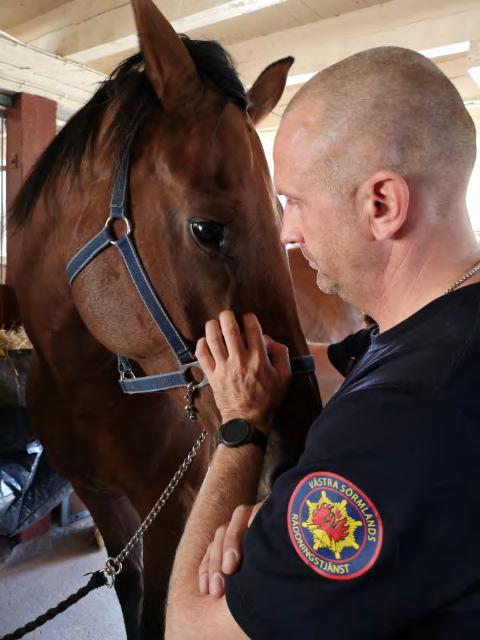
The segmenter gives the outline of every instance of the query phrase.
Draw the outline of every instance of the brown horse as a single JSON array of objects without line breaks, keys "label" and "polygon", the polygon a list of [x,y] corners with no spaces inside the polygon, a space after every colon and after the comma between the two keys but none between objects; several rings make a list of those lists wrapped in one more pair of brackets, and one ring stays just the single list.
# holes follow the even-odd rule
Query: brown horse
[{"label": "brown horse", "polygon": [[[28,387],[28,404],[33,424],[57,470],[70,480],[100,528],[110,556],[116,556],[145,516],[205,426],[212,433],[219,420],[209,387],[198,392],[199,425],[185,419],[183,390],[146,395],[124,395],[117,382],[116,352],[134,360],[137,371],[149,375],[172,370],[178,365],[148,313],[117,251],[111,246],[97,256],[69,286],[66,273],[67,262],[105,225],[117,163],[126,149],[130,149],[129,210],[133,226],[132,239],[151,282],[183,339],[192,350],[204,331],[204,322],[228,307],[240,315],[251,310],[258,314],[265,332],[288,345],[292,356],[308,353],[296,311],[286,255],[279,241],[279,210],[261,145],[253,125],[272,110],[281,95],[292,59],[288,58],[269,66],[246,93],[225,51],[217,43],[193,41],[176,35],[151,0],[133,0],[142,52],[124,62],[78,114],[66,125],[40,159],[17,199],[12,218],[22,236],[22,255],[14,279],[23,321],[35,348]],[[162,637],[163,604],[175,550],[189,511],[208,465],[210,446],[205,444],[179,487],[144,538],[143,549],[137,546],[115,582],[129,639]],[[293,463],[301,451],[308,426],[320,409],[318,390],[313,374],[294,377],[276,426],[277,439],[272,442],[270,471]],[[114,224],[116,235],[126,230]]]}]

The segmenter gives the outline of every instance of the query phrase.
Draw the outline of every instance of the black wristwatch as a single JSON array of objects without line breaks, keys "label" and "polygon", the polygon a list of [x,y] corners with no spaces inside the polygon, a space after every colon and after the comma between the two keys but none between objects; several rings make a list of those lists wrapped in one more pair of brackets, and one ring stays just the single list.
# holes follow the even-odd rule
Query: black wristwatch
[{"label": "black wristwatch", "polygon": [[232,419],[221,425],[216,437],[216,446],[221,443],[229,447],[239,447],[243,445],[251,443],[260,446],[265,452],[267,444],[267,436],[248,422],[242,419]]}]

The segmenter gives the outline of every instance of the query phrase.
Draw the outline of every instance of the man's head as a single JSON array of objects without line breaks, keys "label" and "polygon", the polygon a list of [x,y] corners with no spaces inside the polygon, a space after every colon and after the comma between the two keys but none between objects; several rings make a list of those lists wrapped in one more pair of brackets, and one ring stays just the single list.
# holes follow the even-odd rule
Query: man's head
[{"label": "man's head", "polygon": [[285,242],[299,242],[307,256],[318,270],[318,284],[324,291],[337,292],[345,298],[358,304],[362,299],[361,287],[371,288],[395,252],[408,250],[407,242],[416,243],[447,228],[455,217],[465,215],[465,193],[475,158],[475,132],[474,125],[455,87],[435,65],[416,52],[395,47],[386,47],[361,52],[320,72],[296,94],[287,109],[278,132],[274,150],[276,187],[287,199],[282,237]]}]

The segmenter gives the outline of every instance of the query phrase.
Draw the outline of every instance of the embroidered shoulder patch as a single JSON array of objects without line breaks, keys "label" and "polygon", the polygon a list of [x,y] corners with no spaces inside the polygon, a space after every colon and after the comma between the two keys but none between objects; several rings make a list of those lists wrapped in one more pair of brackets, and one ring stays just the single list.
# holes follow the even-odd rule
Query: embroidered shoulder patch
[{"label": "embroidered shoulder patch", "polygon": [[316,472],[305,476],[297,485],[289,501],[287,521],[290,538],[296,552],[309,567],[324,577],[335,580],[348,580],[358,577],[370,569],[376,561],[382,546],[383,534],[383,525],[379,514],[373,503],[361,490],[348,480],[338,475],[325,472]]}]

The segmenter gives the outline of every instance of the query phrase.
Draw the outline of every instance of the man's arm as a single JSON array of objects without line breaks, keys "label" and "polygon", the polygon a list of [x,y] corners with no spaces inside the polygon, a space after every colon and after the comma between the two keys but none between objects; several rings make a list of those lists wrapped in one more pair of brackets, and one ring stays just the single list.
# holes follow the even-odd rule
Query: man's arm
[{"label": "man's arm", "polygon": [[[246,637],[229,612],[225,598],[218,599],[200,595],[198,587],[198,571],[208,546],[219,526],[229,521],[237,505],[255,501],[264,452],[255,444],[247,444],[235,450],[220,444],[214,456],[211,466],[196,500],[177,552],[170,584],[166,616],[166,640],[198,640],[216,638],[234,640]],[[262,335],[257,319],[251,314],[244,317],[245,342],[232,312],[221,312],[219,321],[209,321],[206,326],[206,338],[199,341],[196,353],[210,383],[223,422],[235,417],[245,419],[268,436],[276,407],[280,404],[291,377],[287,348]],[[219,572],[218,580],[224,580]]]},{"label": "man's arm", "polygon": [[265,505],[265,499],[255,504],[244,504],[237,507],[234,512],[231,521],[217,529],[214,538],[208,547],[199,569],[199,592],[204,595],[211,594],[217,597],[224,596],[224,589],[218,590],[218,584],[211,578],[219,573],[225,576],[230,576],[237,572],[241,565],[243,553],[242,545],[246,532],[252,524],[258,512]]},{"label": "man's arm", "polygon": [[[199,591],[205,595],[209,594],[219,597],[224,596],[224,584],[223,575],[230,575],[236,572],[241,565],[242,555],[242,544],[244,536],[258,510],[264,502],[256,504],[244,503],[235,516],[227,521],[228,525],[223,522],[212,538],[200,565],[199,578]],[[336,369],[329,359],[328,352],[329,343],[322,343],[308,342],[308,347],[315,361],[316,374],[321,388],[326,384],[333,386],[339,386],[344,379],[343,375]],[[219,584],[217,576],[222,576]]]},{"label": "man's arm", "polygon": [[[259,476],[263,461],[263,454],[259,447],[252,445],[247,445],[238,449],[230,449],[220,445],[203,485],[196,500],[176,555],[176,559],[171,579],[167,609],[167,622],[166,639],[200,640],[220,637],[225,640],[247,638],[231,615],[226,604],[225,597],[219,599],[200,595],[198,587],[198,569],[208,546],[212,540],[218,527],[229,521],[235,508],[241,504],[255,501]],[[223,591],[223,577],[219,571],[217,578],[220,582],[219,588]]]},{"label": "man's arm", "polygon": [[[254,516],[263,503],[256,504],[244,503],[237,514],[233,518],[228,520],[228,526],[223,520],[221,525],[211,540],[200,566],[199,577],[199,587],[200,593],[205,595],[209,594],[219,597],[224,596],[224,584],[223,575],[230,575],[236,572],[240,566],[242,557],[242,544],[244,536]],[[329,343],[320,343],[308,342],[308,347],[315,361],[316,374],[321,386],[327,382],[340,385],[344,378],[342,374],[334,367],[329,358],[328,353]],[[217,576],[222,576],[219,584]]]}]

